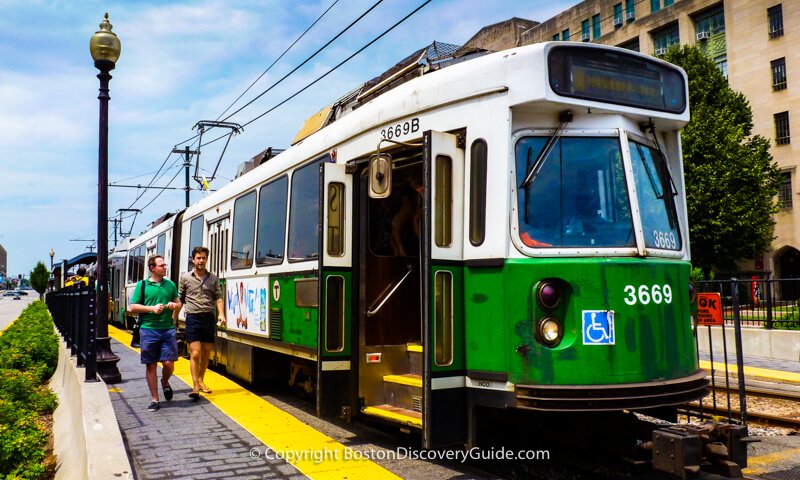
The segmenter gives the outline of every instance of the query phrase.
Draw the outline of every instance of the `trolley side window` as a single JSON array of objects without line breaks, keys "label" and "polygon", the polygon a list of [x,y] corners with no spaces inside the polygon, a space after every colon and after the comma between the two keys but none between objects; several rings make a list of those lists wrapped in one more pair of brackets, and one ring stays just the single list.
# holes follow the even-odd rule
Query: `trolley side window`
[{"label": "trolley side window", "polygon": [[487,145],[484,140],[480,139],[473,142],[471,149],[470,184],[470,197],[469,238],[472,245],[479,246],[484,242],[485,236],[486,203],[487,161]]},{"label": "trolley side window", "polygon": [[678,225],[674,198],[676,194],[672,184],[666,163],[659,152],[648,146],[632,141],[630,147],[634,178],[641,215],[646,247],[651,248],[680,251],[682,246]]},{"label": "trolley side window", "polygon": [[435,197],[435,218],[434,235],[436,245],[440,247],[450,247],[452,240],[452,160],[449,156],[443,155],[437,155],[435,162],[436,174]]},{"label": "trolley side window", "polygon": [[233,232],[231,254],[231,269],[242,269],[251,267],[253,265],[256,210],[256,191],[254,190],[236,199],[234,203]]},{"label": "trolley side window", "polygon": [[520,238],[525,245],[535,248],[566,248],[631,247],[636,246],[619,140],[615,137],[562,137],[556,141],[550,153],[542,160],[532,181],[524,185],[526,177],[547,142],[549,137],[524,137],[516,144],[516,167]]},{"label": "trolley side window", "polygon": [[318,258],[319,218],[319,206],[320,196],[319,175],[320,163],[329,157],[322,158],[295,171],[292,175],[288,251],[290,262],[309,260]]},{"label": "trolley side window", "polygon": [[187,254],[189,258],[189,262],[188,265],[190,270],[193,269],[193,262],[191,253],[194,248],[203,244],[203,217],[202,215],[193,219],[190,224],[189,246]]},{"label": "trolley side window", "polygon": [[164,256],[166,252],[165,250],[166,242],[166,234],[162,234],[157,237],[156,254],[159,255]]},{"label": "trolley side window", "polygon": [[288,183],[288,177],[284,176],[260,188],[259,198],[257,240],[257,252],[256,261],[257,265],[269,265],[282,263],[284,256]]}]

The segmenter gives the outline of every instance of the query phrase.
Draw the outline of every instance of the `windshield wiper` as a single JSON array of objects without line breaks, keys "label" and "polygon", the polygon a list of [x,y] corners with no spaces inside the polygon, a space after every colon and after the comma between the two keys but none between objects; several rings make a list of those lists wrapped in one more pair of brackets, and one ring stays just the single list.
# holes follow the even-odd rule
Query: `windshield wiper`
[{"label": "windshield wiper", "polygon": [[565,128],[567,123],[571,122],[574,116],[570,110],[560,112],[559,117],[560,124],[549,138],[545,148],[541,151],[533,165],[526,174],[525,180],[521,183],[519,188],[527,188],[531,183],[543,166],[545,161],[558,139],[559,139]]},{"label": "windshield wiper", "polygon": [[674,197],[678,195],[667,163],[667,159],[661,148],[656,135],[654,123],[651,121],[648,125],[649,132],[652,136],[660,162],[657,166],[661,171],[659,176],[661,181],[662,191],[661,197],[664,201],[669,223],[671,228],[676,228],[678,223],[677,214],[677,208],[674,201]]}]

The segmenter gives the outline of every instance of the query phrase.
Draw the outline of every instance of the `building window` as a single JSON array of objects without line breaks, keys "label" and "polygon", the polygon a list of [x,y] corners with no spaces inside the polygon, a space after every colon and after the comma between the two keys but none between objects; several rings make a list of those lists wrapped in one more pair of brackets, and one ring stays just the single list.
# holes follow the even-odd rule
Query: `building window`
[{"label": "building window", "polygon": [[787,78],[786,69],[785,58],[786,57],[771,61],[772,79],[772,85],[773,91],[783,90],[787,88]]},{"label": "building window", "polygon": [[562,41],[566,41],[569,40],[570,34],[569,29],[566,29],[562,31],[561,35],[561,39]]},{"label": "building window", "polygon": [[651,9],[651,13],[655,13],[661,9],[660,0],[650,0]]},{"label": "building window", "polygon": [[679,45],[679,29],[677,24],[660,31],[653,36],[655,47],[655,55],[664,55],[670,47],[675,45]]},{"label": "building window", "polygon": [[714,59],[714,60],[717,67],[726,79],[728,78],[728,72],[727,55],[722,55]]},{"label": "building window", "polygon": [[560,35],[557,33],[553,35],[552,40],[554,41],[558,41],[560,39]]},{"label": "building window", "polygon": [[783,36],[783,27],[782,6],[783,5],[779,4],[775,6],[768,9],[769,29],[769,34],[770,38],[777,38]]},{"label": "building window", "polygon": [[776,135],[776,145],[785,145],[790,143],[790,135],[789,114],[788,111],[774,114],[774,118]]},{"label": "building window", "polygon": [[613,15],[614,20],[614,28],[617,29],[623,27],[623,20],[622,3],[619,3],[613,6],[614,16]]},{"label": "building window", "polygon": [[601,35],[601,23],[600,16],[599,14],[592,16],[592,22],[593,38],[596,39],[600,37]]},{"label": "building window", "polygon": [[674,1],[675,0],[664,0],[664,4],[663,4],[665,8],[669,6],[673,5]]},{"label": "building window", "polygon": [[638,37],[619,45],[620,48],[628,49],[629,50],[639,52],[640,50],[639,39]]},{"label": "building window", "polygon": [[625,15],[626,21],[634,21],[635,19],[635,0],[626,0],[626,4]]},{"label": "building window", "polygon": [[588,42],[590,39],[590,26],[589,21],[590,20],[586,19],[582,21],[581,26],[581,31],[582,41]]},{"label": "building window", "polygon": [[725,20],[723,8],[721,6],[710,10],[694,18],[696,37],[696,46],[709,58],[714,62],[727,79],[727,50],[725,31]]},{"label": "building window", "polygon": [[[695,29],[698,34],[697,40],[702,41],[725,33],[725,21],[723,8],[720,6],[700,16],[696,17],[695,24]],[[701,35],[707,32],[707,36]]]},{"label": "building window", "polygon": [[779,189],[779,198],[778,198],[780,207],[785,209],[792,208],[792,195],[791,172],[783,172],[781,175],[782,177]]}]

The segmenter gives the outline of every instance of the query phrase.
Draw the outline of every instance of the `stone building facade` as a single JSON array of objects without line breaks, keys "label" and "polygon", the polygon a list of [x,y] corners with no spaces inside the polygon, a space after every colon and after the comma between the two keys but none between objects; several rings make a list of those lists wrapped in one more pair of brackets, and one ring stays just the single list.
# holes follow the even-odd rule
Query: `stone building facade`
[{"label": "stone building facade", "polygon": [[[797,166],[800,161],[800,134],[792,140],[792,126],[800,125],[800,49],[790,47],[800,42],[800,0],[586,0],[546,21],[533,26],[516,37],[509,35],[496,37],[494,42],[481,45],[477,36],[470,40],[477,46],[494,50],[553,40],[602,43],[657,55],[676,44],[697,44],[726,75],[733,89],[743,93],[749,101],[753,111],[754,133],[771,140],[771,153],[784,175],[779,197],[781,210],[775,217],[775,237],[771,250],[758,258],[741,262],[742,270],[764,276],[770,275],[779,278],[800,277],[800,197],[794,201],[800,191]],[[496,38],[504,38],[506,42],[500,45]]]}]

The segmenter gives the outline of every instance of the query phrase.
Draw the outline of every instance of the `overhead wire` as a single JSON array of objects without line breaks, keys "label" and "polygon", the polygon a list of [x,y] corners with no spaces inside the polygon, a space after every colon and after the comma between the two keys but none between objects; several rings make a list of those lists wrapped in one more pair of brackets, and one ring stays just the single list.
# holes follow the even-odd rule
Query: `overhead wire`
[{"label": "overhead wire", "polygon": [[268,88],[223,119],[223,121],[226,121],[249,106],[282,82],[314,58],[321,52],[350,29],[385,0],[378,0],[358,17],[342,30],[302,62],[278,80],[268,87]]},{"label": "overhead wire", "polygon": [[[264,91],[221,121],[226,121],[246,107],[271,90],[307,63],[362,19],[384,0],[379,0],[370,7],[355,20],[344,29],[342,30],[310,56],[306,58],[303,62],[270,86]],[[312,28],[339,0],[337,0],[299,37],[293,43],[278,59],[278,60]],[[199,138],[200,134],[198,133],[182,141],[175,144],[176,147],[189,141]],[[248,89],[248,90],[261,78],[262,74]],[[227,108],[223,114],[232,107],[233,104]],[[240,99],[245,94],[243,93],[234,103]],[[267,70],[273,67],[271,64]],[[217,120],[223,115],[221,113]],[[278,61],[276,60],[273,65]],[[212,126],[209,130],[213,129]]]},{"label": "overhead wire", "polygon": [[[264,112],[243,124],[242,127],[247,126],[278,108],[323,79],[340,67],[365,50],[389,33],[432,1],[433,0],[427,0],[389,28],[332,68],[296,92]],[[200,145],[200,148],[215,142],[227,136],[226,134]]]},{"label": "overhead wire", "polygon": [[215,119],[218,120],[240,100],[263,76],[271,70],[273,66],[285,56],[312,28],[341,0],[335,0],[310,26],[287,47],[241,94]]},{"label": "overhead wire", "polygon": [[[424,7],[433,0],[427,0],[420,5],[396,23],[325,73],[276,105],[241,126],[247,126],[283,105],[323,79],[382,38]],[[384,1],[378,0],[351,23],[293,69],[244,105],[226,117],[223,121],[226,121],[249,106],[282,82],[314,58],[321,52],[350,29]],[[223,113],[227,112],[249,89],[313,27],[339,0],[336,0],[328,9],[291,44],[245,91]],[[160,176],[157,176],[163,169],[173,152],[171,150],[149,183],[137,196],[128,208],[132,208],[152,185],[156,181],[164,176],[170,168],[174,166],[177,160]],[[198,144],[199,133],[185,140],[175,144],[174,148],[193,140],[192,146]],[[161,189],[152,200],[139,210],[140,212],[152,204],[165,190]],[[198,146],[198,148],[211,144],[227,136],[226,134]],[[167,185],[171,185],[180,172],[180,168]],[[138,212],[122,218],[124,219],[134,217],[138,216]]]}]

